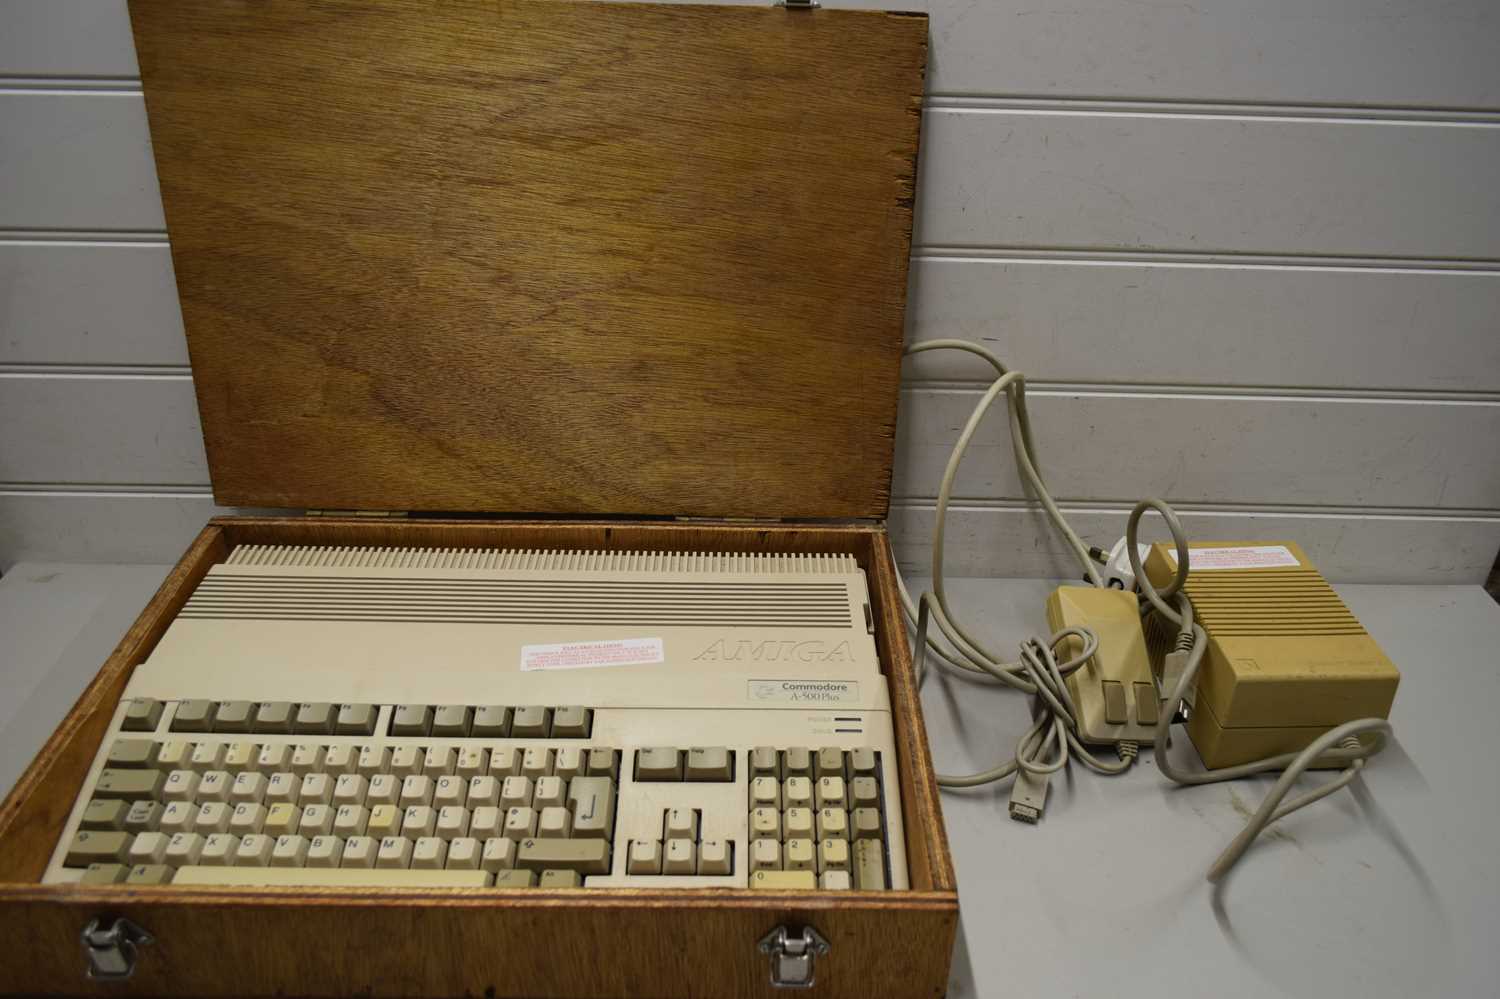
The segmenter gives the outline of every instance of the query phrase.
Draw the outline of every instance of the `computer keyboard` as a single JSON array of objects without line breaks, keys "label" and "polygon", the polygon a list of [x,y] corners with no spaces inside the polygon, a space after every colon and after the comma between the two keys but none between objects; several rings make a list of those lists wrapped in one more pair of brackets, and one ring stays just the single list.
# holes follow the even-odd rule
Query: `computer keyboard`
[{"label": "computer keyboard", "polygon": [[852,559],[835,557],[353,549],[239,548],[203,581],[149,658],[133,674],[43,879],[50,882],[247,886],[485,888],[693,887],[886,890],[907,888],[899,783],[887,691],[875,652],[864,576]]}]

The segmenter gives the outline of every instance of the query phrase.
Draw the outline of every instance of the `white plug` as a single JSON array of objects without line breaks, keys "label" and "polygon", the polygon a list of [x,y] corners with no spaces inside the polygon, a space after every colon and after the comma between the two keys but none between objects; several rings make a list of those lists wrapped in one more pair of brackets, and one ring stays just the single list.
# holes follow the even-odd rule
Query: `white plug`
[{"label": "white plug", "polygon": [[[1132,592],[1137,589],[1136,577],[1132,569],[1126,547],[1126,539],[1122,536],[1109,551],[1103,562],[1101,573],[1106,585],[1111,588]],[[1150,544],[1137,544],[1139,559],[1143,567],[1150,550]]]}]

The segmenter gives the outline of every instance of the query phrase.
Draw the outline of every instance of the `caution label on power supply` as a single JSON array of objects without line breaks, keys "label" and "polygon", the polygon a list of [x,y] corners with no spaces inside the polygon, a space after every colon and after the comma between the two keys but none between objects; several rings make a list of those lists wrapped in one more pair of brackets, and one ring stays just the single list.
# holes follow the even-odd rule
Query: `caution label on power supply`
[{"label": "caution label on power supply", "polygon": [[658,637],[548,644],[524,645],[521,650],[520,669],[526,671],[583,669],[656,664],[665,662],[663,638]]},{"label": "caution label on power supply", "polygon": [[[1189,548],[1190,567],[1193,571],[1285,567],[1297,567],[1301,564],[1297,558],[1287,547],[1280,545],[1259,546]],[[1166,552],[1172,561],[1176,563],[1176,550],[1168,547]]]}]

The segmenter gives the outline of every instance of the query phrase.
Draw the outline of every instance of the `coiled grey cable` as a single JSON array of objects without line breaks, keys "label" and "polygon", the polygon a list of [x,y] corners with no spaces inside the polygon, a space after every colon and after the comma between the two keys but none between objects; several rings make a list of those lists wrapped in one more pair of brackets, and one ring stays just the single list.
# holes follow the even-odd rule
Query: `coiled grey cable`
[{"label": "coiled grey cable", "polygon": [[[969,776],[937,775],[939,785],[951,788],[971,788],[995,782],[1021,771],[1042,778],[1065,767],[1073,755],[1098,773],[1117,774],[1129,768],[1137,755],[1134,743],[1121,743],[1119,763],[1107,763],[1092,755],[1076,736],[1076,709],[1063,681],[1097,650],[1098,638],[1087,628],[1066,628],[1045,641],[1033,637],[1022,643],[1020,659],[1009,663],[985,647],[958,623],[947,602],[943,571],[946,517],[956,474],[970,442],[988,410],[1003,394],[1007,399],[1013,451],[1025,485],[1033,493],[1082,566],[1087,579],[1096,586],[1104,585],[1084,543],[1068,524],[1047,489],[1038,467],[1025,400],[1025,375],[1007,368],[988,348],[962,340],[940,339],[909,346],[907,355],[943,348],[973,353],[987,361],[998,375],[983,395],[962,430],[947,462],[937,498],[932,549],[932,589],[915,605],[898,570],[897,579],[905,616],[915,628],[914,666],[919,686],[923,680],[926,655],[934,654],[941,665],[972,677],[993,679],[1035,697],[1033,724],[1020,737],[1014,758]],[[1384,748],[1392,728],[1380,718],[1355,720],[1330,730],[1301,751],[1212,771],[1179,771],[1167,757],[1171,723],[1193,685],[1207,645],[1206,632],[1195,622],[1193,607],[1182,587],[1189,573],[1189,546],[1177,515],[1161,500],[1147,498],[1134,507],[1127,522],[1125,549],[1145,603],[1179,628],[1178,652],[1186,655],[1186,663],[1163,709],[1162,737],[1155,741],[1154,760],[1164,775],[1179,784],[1194,785],[1236,779],[1275,770],[1284,771],[1257,810],[1208,871],[1208,880],[1218,882],[1268,825],[1337,791],[1357,777],[1366,760]],[[1176,548],[1177,573],[1161,591],[1146,577],[1137,548],[1139,521],[1149,509],[1162,515]],[[1282,805],[1291,787],[1310,766],[1347,762],[1347,768],[1335,779]],[[1055,650],[1071,636],[1082,640],[1082,650],[1059,663]],[[949,648],[928,632],[928,620],[935,621]]]}]

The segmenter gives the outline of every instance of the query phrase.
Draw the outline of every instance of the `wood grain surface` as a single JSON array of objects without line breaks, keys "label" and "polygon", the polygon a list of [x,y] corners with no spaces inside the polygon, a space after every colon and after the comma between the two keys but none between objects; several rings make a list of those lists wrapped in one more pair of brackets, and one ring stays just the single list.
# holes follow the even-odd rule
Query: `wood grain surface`
[{"label": "wood grain surface", "polygon": [[[815,996],[939,996],[945,989],[958,920],[955,882],[898,602],[889,540],[882,526],[674,524],[664,522],[235,517],[215,519],[206,527],[0,808],[0,936],[28,961],[0,961],[0,994],[238,995],[545,996],[772,996],[766,959],[754,946],[776,924],[814,925],[834,946],[820,962]],[[686,551],[813,552],[852,554],[868,576],[878,645],[890,685],[912,890],[886,893],[606,889],[519,893],[369,889],[346,890],[87,887],[37,884],[131,672],[150,652],[199,581],[238,544],[565,548]],[[90,918],[125,914],[158,937],[141,952],[138,974],[123,986],[87,982],[76,936]]]},{"label": "wood grain surface", "polygon": [[308,4],[143,0],[130,6],[215,495],[224,504],[324,508],[779,517],[881,517],[888,506],[926,38],[926,15],[610,3],[378,0]]}]

